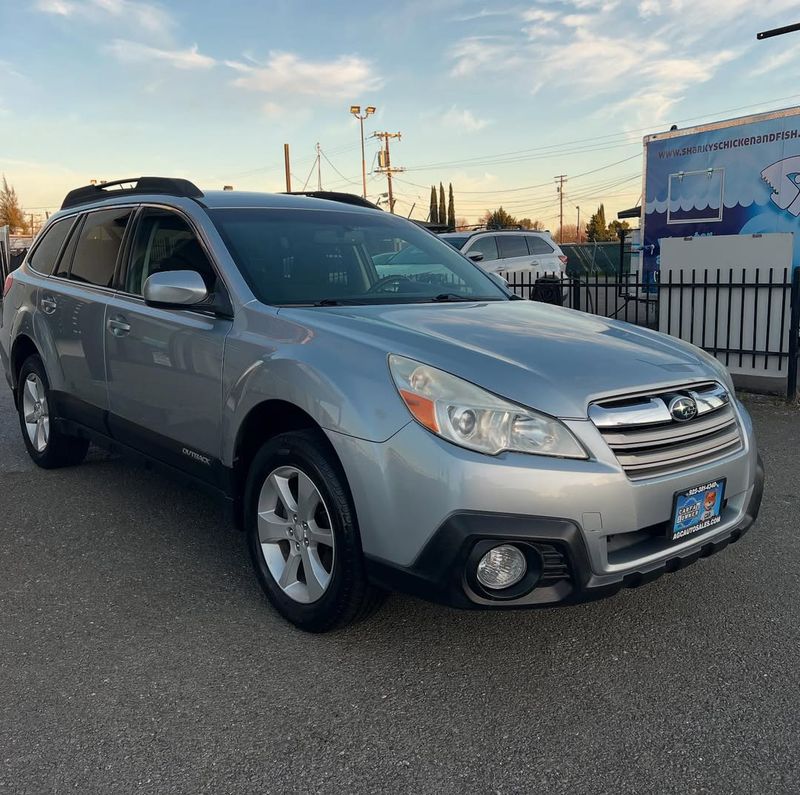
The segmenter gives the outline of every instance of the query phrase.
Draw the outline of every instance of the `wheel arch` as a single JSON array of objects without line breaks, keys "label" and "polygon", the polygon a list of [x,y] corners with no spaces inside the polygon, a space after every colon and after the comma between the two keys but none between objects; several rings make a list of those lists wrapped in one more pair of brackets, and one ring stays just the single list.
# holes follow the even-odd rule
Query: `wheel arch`
[{"label": "wheel arch", "polygon": [[243,500],[246,482],[251,463],[262,446],[277,435],[291,431],[310,430],[317,432],[344,477],[344,481],[349,493],[349,485],[340,459],[321,426],[311,415],[295,404],[281,399],[269,399],[254,405],[241,422],[236,433],[232,465],[232,484],[234,503],[234,517],[237,527],[243,527]]},{"label": "wheel arch", "polygon": [[39,355],[41,358],[41,353],[31,337],[26,334],[21,334],[16,337],[12,346],[10,357],[10,365],[12,381],[12,386],[15,391],[18,387],[19,372],[24,361],[32,355]]}]

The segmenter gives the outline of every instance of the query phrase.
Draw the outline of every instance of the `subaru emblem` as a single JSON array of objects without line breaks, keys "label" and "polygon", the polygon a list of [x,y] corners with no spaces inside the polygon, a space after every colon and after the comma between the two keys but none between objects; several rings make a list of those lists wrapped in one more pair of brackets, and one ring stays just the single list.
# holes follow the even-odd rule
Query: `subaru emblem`
[{"label": "subaru emblem", "polygon": [[691,420],[697,416],[698,410],[695,400],[689,397],[681,396],[676,396],[669,402],[669,412],[673,419],[679,422],[683,422]]}]

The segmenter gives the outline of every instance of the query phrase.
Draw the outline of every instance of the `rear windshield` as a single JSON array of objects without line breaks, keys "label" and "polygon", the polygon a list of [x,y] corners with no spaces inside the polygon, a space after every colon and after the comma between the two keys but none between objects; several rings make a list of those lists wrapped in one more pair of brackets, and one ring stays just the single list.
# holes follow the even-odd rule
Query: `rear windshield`
[{"label": "rear windshield", "polygon": [[383,213],[361,213],[312,210],[241,209],[210,209],[209,214],[242,274],[258,299],[263,303],[280,305],[330,303],[410,303],[440,300],[507,300],[506,294],[481,270],[438,238],[408,221]]}]

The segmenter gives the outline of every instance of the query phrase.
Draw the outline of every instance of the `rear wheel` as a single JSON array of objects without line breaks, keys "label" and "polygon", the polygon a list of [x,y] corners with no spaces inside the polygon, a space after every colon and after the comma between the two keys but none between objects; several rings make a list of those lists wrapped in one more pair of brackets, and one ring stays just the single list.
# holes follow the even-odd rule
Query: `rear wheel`
[{"label": "rear wheel", "polygon": [[55,468],[78,464],[85,458],[89,445],[88,441],[63,433],[52,421],[50,392],[49,385],[41,358],[37,355],[30,355],[22,365],[18,379],[17,405],[23,439],[30,456],[37,465],[43,468]]},{"label": "rear wheel", "polygon": [[368,583],[364,572],[363,555],[350,497],[338,464],[322,437],[311,430],[283,434],[266,443],[255,457],[248,476],[245,499],[245,526],[250,554],[258,579],[271,603],[283,617],[305,631],[322,632],[340,628],[369,615],[382,602],[382,593]]}]

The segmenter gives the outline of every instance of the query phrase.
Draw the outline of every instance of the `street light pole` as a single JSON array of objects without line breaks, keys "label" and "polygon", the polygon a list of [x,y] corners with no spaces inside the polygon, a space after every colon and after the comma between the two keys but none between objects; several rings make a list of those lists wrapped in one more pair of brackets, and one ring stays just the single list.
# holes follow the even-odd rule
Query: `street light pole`
[{"label": "street light pole", "polygon": [[352,105],[350,109],[351,114],[359,120],[360,124],[361,148],[362,174],[362,197],[366,199],[366,175],[365,152],[364,124],[363,123],[366,118],[375,113],[376,109],[374,106],[367,106],[363,115],[361,113],[361,105]]}]

